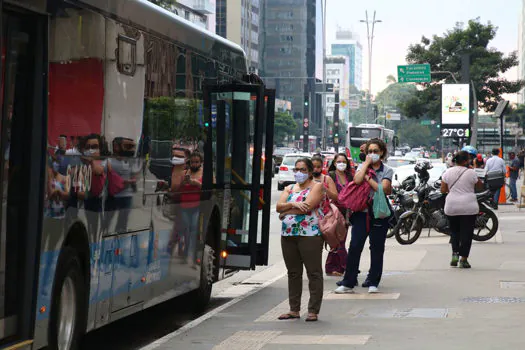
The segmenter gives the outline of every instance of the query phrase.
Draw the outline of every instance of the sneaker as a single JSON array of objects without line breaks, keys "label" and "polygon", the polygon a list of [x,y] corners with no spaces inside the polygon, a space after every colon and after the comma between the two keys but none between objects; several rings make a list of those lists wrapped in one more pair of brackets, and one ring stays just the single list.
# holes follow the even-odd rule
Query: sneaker
[{"label": "sneaker", "polygon": [[369,286],[368,291],[369,294],[372,294],[379,293],[379,290],[377,286]]},{"label": "sneaker", "polygon": [[[338,286],[342,286],[343,284],[343,280],[339,280],[341,281],[337,281],[336,284]],[[355,282],[357,283],[353,286],[356,287],[358,286],[358,282]]]},{"label": "sneaker", "polygon": [[451,267],[456,267],[458,266],[459,256],[457,253],[453,253],[452,256],[452,258],[450,264]]},{"label": "sneaker", "polygon": [[354,289],[352,288],[347,287],[343,285],[340,286],[334,290],[334,293],[339,294],[350,294],[354,293]]},{"label": "sneaker", "polygon": [[463,268],[467,269],[472,267],[471,266],[467,260],[460,260],[459,263],[459,268]]},{"label": "sneaker", "polygon": [[362,287],[365,288],[367,288],[371,286],[371,283],[369,279],[368,278],[362,283]]}]

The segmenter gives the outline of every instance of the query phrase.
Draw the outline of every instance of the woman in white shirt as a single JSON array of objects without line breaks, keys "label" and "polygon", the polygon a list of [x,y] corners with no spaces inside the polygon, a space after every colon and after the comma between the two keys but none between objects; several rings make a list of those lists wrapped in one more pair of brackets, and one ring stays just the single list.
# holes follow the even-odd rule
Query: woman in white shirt
[{"label": "woman in white shirt", "polygon": [[475,186],[481,186],[484,184],[479,180],[475,171],[469,167],[469,153],[462,151],[455,155],[454,160],[455,166],[449,169],[443,174],[441,188],[441,193],[448,193],[445,204],[445,213],[448,217],[451,231],[452,257],[450,265],[456,267],[465,268],[471,267],[468,261],[473,235],[476,218],[479,213],[479,208],[476,197],[475,190]]}]

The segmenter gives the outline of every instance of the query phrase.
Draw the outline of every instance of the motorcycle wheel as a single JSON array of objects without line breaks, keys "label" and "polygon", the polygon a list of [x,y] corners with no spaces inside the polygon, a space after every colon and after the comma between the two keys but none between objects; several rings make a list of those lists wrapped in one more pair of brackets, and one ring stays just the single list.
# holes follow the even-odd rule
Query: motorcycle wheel
[{"label": "motorcycle wheel", "polygon": [[498,219],[495,213],[491,210],[483,206],[480,206],[480,211],[476,218],[474,230],[473,240],[478,241],[486,241],[491,239],[496,233],[498,229],[499,224]]},{"label": "motorcycle wheel", "polygon": [[421,234],[423,226],[422,218],[415,213],[411,214],[411,215],[399,220],[397,224],[392,231],[393,231],[397,241],[402,245],[408,245],[414,243],[418,239]]}]

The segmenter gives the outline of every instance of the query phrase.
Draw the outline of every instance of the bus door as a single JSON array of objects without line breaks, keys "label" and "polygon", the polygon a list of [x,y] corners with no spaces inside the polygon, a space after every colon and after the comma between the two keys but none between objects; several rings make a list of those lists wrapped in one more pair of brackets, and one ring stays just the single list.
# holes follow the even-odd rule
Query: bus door
[{"label": "bus door", "polygon": [[253,84],[233,84],[231,85],[209,85],[205,87],[205,107],[211,132],[208,139],[212,145],[214,161],[214,187],[222,203],[221,238],[221,267],[227,269],[254,269],[257,264],[267,264],[268,238],[269,226],[262,226],[264,217],[269,217],[270,204],[268,199],[270,194],[271,178],[265,180],[265,169],[272,170],[265,166],[264,159],[269,159],[271,164],[272,145],[266,143],[265,131],[267,127],[265,105],[274,105],[274,95],[270,93],[265,104],[265,90],[263,85]]},{"label": "bus door", "polygon": [[[0,193],[1,198],[0,233],[0,347],[6,344],[32,339],[36,308],[36,292],[38,285],[38,266],[40,259],[40,223],[43,210],[45,175],[47,168],[44,163],[45,143],[45,122],[44,99],[46,95],[46,72],[44,55],[47,29],[46,24],[46,17],[15,6],[12,4],[23,6],[30,1],[0,1],[0,51],[1,55],[0,68],[1,85],[0,92]],[[31,1],[33,10],[38,8],[39,1]]]}]

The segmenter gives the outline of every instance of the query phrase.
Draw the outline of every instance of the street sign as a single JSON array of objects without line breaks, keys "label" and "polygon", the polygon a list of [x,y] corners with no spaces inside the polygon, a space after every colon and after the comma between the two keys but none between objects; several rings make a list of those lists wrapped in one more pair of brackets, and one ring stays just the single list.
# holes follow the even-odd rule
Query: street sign
[{"label": "street sign", "polygon": [[345,108],[347,105],[348,104],[344,101],[346,100],[342,100],[340,103],[341,107]]},{"label": "street sign", "polygon": [[420,124],[423,125],[431,125],[431,120],[424,120],[420,121]]},{"label": "street sign", "polygon": [[398,66],[398,82],[402,83],[409,82],[431,82],[431,73],[429,64],[414,64],[412,65],[402,65]]},{"label": "street sign", "polygon": [[355,110],[359,109],[360,105],[360,100],[356,99],[350,99],[348,105],[350,110]]},{"label": "street sign", "polygon": [[386,117],[387,120],[393,121],[397,121],[401,120],[401,115],[400,113],[388,112],[387,112],[385,117]]}]

